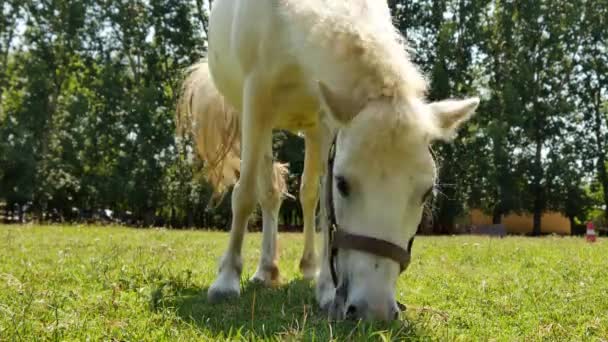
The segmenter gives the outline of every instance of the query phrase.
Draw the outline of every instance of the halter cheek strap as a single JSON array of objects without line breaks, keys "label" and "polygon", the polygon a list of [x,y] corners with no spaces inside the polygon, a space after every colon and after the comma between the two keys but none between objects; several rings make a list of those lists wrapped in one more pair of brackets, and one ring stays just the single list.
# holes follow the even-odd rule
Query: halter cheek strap
[{"label": "halter cheek strap", "polygon": [[339,249],[346,249],[355,250],[390,259],[396,262],[400,265],[400,272],[403,272],[408,266],[410,262],[411,250],[414,238],[411,238],[406,249],[387,241],[369,237],[353,234],[340,230],[337,222],[333,200],[333,170],[336,151],[337,134],[333,139],[328,158],[327,178],[326,185],[326,206],[329,226],[328,229],[328,239],[330,251],[329,260],[330,270],[334,286],[338,287],[338,280],[336,266],[336,260]]}]

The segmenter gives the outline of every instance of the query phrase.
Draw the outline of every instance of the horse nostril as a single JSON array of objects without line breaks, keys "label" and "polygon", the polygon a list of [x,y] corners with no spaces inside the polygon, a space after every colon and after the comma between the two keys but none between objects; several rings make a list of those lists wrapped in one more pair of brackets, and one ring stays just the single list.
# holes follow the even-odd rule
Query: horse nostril
[{"label": "horse nostril", "polygon": [[399,317],[399,310],[395,310],[393,313],[393,317],[392,318],[393,320],[397,320]]},{"label": "horse nostril", "polygon": [[357,310],[356,306],[352,305],[349,305],[346,312],[346,318],[349,319],[356,319],[357,317]]}]

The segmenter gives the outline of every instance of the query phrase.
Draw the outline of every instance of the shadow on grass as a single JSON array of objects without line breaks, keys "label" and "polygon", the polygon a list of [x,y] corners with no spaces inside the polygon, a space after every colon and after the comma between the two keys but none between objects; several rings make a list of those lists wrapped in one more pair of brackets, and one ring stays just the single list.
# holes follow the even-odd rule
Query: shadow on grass
[{"label": "shadow on grass", "polygon": [[240,337],[248,339],[257,338],[300,339],[325,341],[334,338],[339,340],[376,338],[390,340],[417,339],[417,330],[412,321],[405,320],[388,323],[329,322],[324,314],[316,304],[314,296],[314,284],[303,280],[295,280],[275,288],[269,288],[247,282],[242,284],[240,298],[232,299],[220,304],[210,304],[207,300],[207,288],[200,289],[187,282],[172,280],[163,283],[152,291],[151,306],[154,311],[170,311],[186,322],[197,328],[205,335],[215,338],[231,338]]}]

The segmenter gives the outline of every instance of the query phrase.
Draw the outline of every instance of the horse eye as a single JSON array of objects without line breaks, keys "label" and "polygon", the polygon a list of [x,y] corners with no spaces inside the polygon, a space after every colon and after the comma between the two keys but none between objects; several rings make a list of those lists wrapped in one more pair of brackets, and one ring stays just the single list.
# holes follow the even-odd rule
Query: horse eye
[{"label": "horse eye", "polygon": [[423,204],[429,199],[432,194],[435,187],[433,186],[431,186],[425,193],[423,196],[422,201]]},{"label": "horse eye", "polygon": [[340,176],[336,177],[336,185],[338,190],[343,197],[348,197],[350,193],[350,187],[348,183],[344,177]]}]

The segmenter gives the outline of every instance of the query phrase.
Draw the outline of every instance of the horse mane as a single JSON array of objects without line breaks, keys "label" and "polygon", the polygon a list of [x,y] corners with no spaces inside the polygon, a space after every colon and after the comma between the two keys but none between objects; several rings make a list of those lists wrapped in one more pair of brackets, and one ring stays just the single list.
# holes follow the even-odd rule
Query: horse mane
[{"label": "horse mane", "polygon": [[412,97],[422,98],[427,90],[427,82],[424,76],[411,61],[409,48],[404,39],[393,25],[389,9],[385,1],[371,0],[361,0],[341,1],[319,0],[302,1],[298,0],[282,0],[285,4],[283,12],[288,17],[291,37],[297,41],[294,45],[301,62],[317,76],[323,75],[323,81],[338,91],[347,92],[355,98],[361,98],[371,100],[386,97],[397,99]]}]

